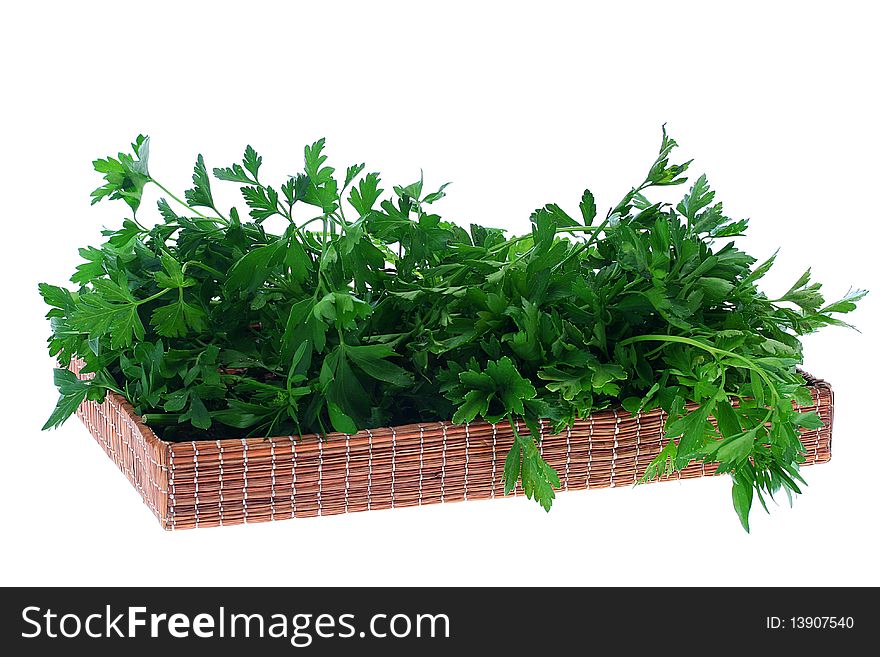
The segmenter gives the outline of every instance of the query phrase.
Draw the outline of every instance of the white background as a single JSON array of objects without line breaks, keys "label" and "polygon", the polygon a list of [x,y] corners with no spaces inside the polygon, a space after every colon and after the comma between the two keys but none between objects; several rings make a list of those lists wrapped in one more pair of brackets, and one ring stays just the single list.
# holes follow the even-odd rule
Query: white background
[{"label": "white background", "polygon": [[[119,2],[24,2],[5,7],[1,41],[2,71],[3,361],[0,576],[2,584],[233,585],[674,584],[879,584],[877,477],[878,208],[877,12],[872,3],[656,3],[459,3],[428,3]],[[118,226],[125,208],[119,202],[90,207],[88,193],[99,184],[89,161],[124,148],[140,131],[152,135],[151,172],[168,187],[185,190],[198,151],[214,166],[231,164],[249,142],[263,154],[266,172],[280,176],[300,169],[303,145],[324,135],[336,168],[364,160],[388,182],[410,183],[424,167],[428,186],[454,180],[438,209],[449,219],[524,230],[532,209],[552,200],[574,211],[585,185],[594,191],[602,212],[643,177],[655,154],[664,121],[697,172],[706,171],[730,215],[752,218],[746,249],[762,259],[782,246],[777,268],[764,281],[769,294],[781,293],[809,265],[832,297],[854,286],[875,289],[852,317],[863,333],[832,328],[807,339],[806,368],[836,386],[834,456],[831,463],[804,471],[810,488],[795,504],[753,514],[752,535],[743,533],[732,509],[727,478],[560,495],[549,515],[523,499],[459,504],[173,533],[163,532],[137,494],[75,419],[52,433],[39,430],[55,402],[38,281],[64,283],[78,261],[76,247],[99,243],[101,226]]]}]

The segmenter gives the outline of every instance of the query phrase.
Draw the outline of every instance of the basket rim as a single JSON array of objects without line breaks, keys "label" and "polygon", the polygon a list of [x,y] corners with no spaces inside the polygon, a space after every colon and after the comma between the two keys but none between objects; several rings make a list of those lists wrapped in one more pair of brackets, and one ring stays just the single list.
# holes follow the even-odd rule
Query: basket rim
[{"label": "basket rim", "polygon": [[[163,449],[172,449],[181,446],[192,446],[195,450],[200,446],[215,446],[224,450],[228,449],[257,447],[269,443],[294,442],[299,446],[315,446],[331,442],[347,442],[352,446],[382,443],[396,438],[398,434],[438,433],[445,436],[452,429],[448,436],[453,438],[463,431],[489,430],[498,425],[482,420],[457,425],[449,421],[424,422],[364,429],[354,434],[346,434],[339,432],[247,437],[243,438],[220,438],[167,441],[158,436],[152,428],[145,423],[128,400],[116,392],[108,391],[107,396],[125,412],[135,424],[148,444]],[[619,412],[631,414],[618,405],[591,413],[588,417],[592,422],[601,421],[616,422]],[[807,387],[832,389],[827,381],[798,368],[798,372],[804,378]],[[650,417],[654,415],[666,415],[662,409],[653,409],[644,413],[640,413],[641,417]],[[541,419],[542,427],[546,420]]]}]

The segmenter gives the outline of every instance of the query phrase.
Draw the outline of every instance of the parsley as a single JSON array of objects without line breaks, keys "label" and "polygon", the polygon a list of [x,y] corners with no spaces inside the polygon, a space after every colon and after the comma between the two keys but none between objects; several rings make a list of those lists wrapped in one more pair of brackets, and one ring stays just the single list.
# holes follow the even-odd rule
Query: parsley
[{"label": "parsley", "polygon": [[[660,407],[668,413],[668,444],[648,468],[646,480],[680,469],[694,461],[712,460],[732,476],[734,508],[746,530],[753,499],[800,492],[803,451],[797,428],[822,425],[816,414],[795,412],[792,402],[811,401],[796,366],[803,361],[799,336],[827,325],[846,325],[838,316],[853,311],[864,290],[827,304],[808,270],[786,293],[772,300],[755,286],[776,258],[760,264],[733,244],[748,222],[727,217],[705,175],[698,177],[676,205],[648,200],[652,188],[685,184],[690,162],[670,164],[676,144],[663,130],[660,152],[645,177],[600,219],[596,201],[587,189],[574,216],[552,202],[533,212],[529,234],[509,237],[500,229],[446,222],[433,211],[449,184],[427,189],[423,179],[385,191],[380,176],[355,163],[338,179],[325,154],[323,138],[305,148],[303,170],[272,187],[259,178],[262,157],[248,145],[241,162],[211,170],[199,154],[189,189],[180,198],[155,179],[149,171],[149,138],[139,135],[128,152],[93,162],[104,180],[91,199],[123,200],[133,214],[98,247],[87,247],[72,279],[76,290],[40,284],[52,325],[48,351],[61,362],[54,379],[62,395],[45,428],[58,426],[86,399],[102,399],[107,390],[118,391],[166,440],[339,431],[435,420],[508,422],[516,435],[503,472],[506,492],[520,482],[525,493],[549,510],[560,479],[539,455],[540,422],[557,431],[598,410],[619,405],[633,413]],[[240,187],[246,211],[217,209],[210,174]],[[148,228],[138,218],[144,188],[152,183],[163,192],[156,224]],[[76,355],[96,377],[82,382],[64,369]],[[269,233],[262,224],[273,216],[288,224],[282,234]]]}]

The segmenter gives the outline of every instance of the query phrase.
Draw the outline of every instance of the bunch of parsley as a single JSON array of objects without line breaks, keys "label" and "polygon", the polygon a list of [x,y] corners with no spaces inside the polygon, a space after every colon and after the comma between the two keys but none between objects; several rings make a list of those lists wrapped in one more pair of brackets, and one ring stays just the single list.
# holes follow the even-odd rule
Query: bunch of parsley
[{"label": "bunch of parsley", "polygon": [[[85,399],[101,400],[109,389],[124,395],[165,440],[356,431],[364,428],[436,420],[509,422],[517,438],[503,468],[507,492],[520,480],[527,495],[549,510],[559,478],[540,456],[538,420],[549,420],[557,430],[613,404],[635,413],[659,407],[669,413],[667,445],[645,475],[650,479],[700,460],[715,461],[733,477],[733,503],[746,530],[753,497],[800,491],[798,465],[804,456],[797,429],[822,425],[816,414],[794,412],[793,403],[810,404],[810,396],[796,367],[803,359],[798,336],[829,324],[844,324],[835,315],[852,311],[863,290],[826,305],[808,270],[780,299],[770,299],[755,287],[774,259],[760,264],[732,244],[748,222],[728,218],[702,175],[677,205],[650,201],[651,188],[683,184],[689,163],[669,164],[676,143],[664,133],[660,151],[645,179],[599,220],[593,194],[586,190],[576,214],[551,203],[533,212],[531,233],[510,238],[500,229],[448,223],[432,211],[447,185],[428,193],[420,180],[384,196],[380,176],[354,164],[340,177],[326,162],[323,139],[305,148],[304,170],[275,187],[260,179],[262,158],[249,145],[240,164],[213,169],[213,178],[239,185],[248,214],[217,206],[204,157],[196,158],[192,188],[178,198],[149,173],[149,138],[139,135],[130,152],[93,162],[105,183],[92,193],[93,202],[122,199],[132,213],[102,246],[79,249],[83,260],[72,277],[76,291],[41,283],[40,292],[51,308],[50,353],[61,362],[54,375],[61,397],[45,428],[60,425]],[[138,213],[146,185],[159,186],[158,224],[143,224]],[[95,378],[81,381],[66,368],[75,356]],[[276,214],[288,223],[282,234],[266,232],[263,222]],[[310,206],[313,218],[294,221],[294,206]],[[516,431],[520,419],[530,432]]]}]

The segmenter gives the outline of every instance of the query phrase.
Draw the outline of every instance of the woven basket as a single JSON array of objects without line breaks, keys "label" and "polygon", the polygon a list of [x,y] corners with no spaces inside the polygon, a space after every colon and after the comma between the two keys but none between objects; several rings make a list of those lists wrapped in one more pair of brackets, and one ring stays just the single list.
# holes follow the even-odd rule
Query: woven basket
[{"label": "woven basket", "polygon": [[[165,529],[205,527],[488,498],[504,497],[502,476],[504,461],[513,439],[510,427],[479,422],[463,425],[440,423],[409,425],[362,431],[354,435],[331,434],[322,440],[318,436],[227,439],[212,441],[164,442],[144,424],[124,398],[110,392],[103,403],[84,402],[77,413],[93,436],[133,484]],[[634,485],[664,444],[665,413],[656,410],[636,415],[614,409],[594,414],[560,435],[544,434],[541,443],[542,456],[559,474],[562,491]],[[808,465],[830,460],[834,394],[828,383],[805,375],[815,404],[799,410],[817,411],[825,426],[800,433]],[[714,464],[694,464],[666,479],[685,479],[716,474]],[[519,486],[509,496],[522,495]],[[79,362],[71,367],[79,375]]]}]

